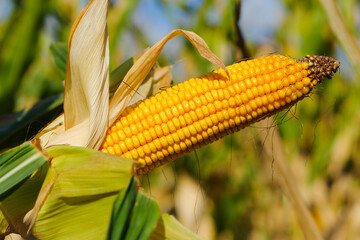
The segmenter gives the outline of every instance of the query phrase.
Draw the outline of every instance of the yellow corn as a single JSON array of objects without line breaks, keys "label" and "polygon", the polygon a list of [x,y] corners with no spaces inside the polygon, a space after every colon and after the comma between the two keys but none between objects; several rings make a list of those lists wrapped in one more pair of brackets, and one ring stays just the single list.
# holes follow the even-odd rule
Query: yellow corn
[{"label": "yellow corn", "polygon": [[143,174],[163,164],[243,128],[253,123],[291,106],[308,94],[312,88],[326,77],[331,77],[339,67],[339,62],[332,58],[320,56],[307,56],[298,60],[282,55],[273,55],[265,57],[233,64],[227,67],[230,76],[230,80],[223,69],[211,72],[203,76],[186,81],[126,108],[116,122],[111,126],[100,150],[107,153],[119,155],[138,161],[142,164],[137,170],[137,174]]}]

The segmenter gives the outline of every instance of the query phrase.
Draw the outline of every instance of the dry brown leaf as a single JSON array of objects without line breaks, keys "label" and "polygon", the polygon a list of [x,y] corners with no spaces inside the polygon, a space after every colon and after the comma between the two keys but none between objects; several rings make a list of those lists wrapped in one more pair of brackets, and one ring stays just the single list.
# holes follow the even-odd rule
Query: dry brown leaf
[{"label": "dry brown leaf", "polygon": [[178,29],[171,32],[142,55],[135,63],[126,75],[123,81],[115,93],[113,97],[110,102],[110,106],[109,121],[110,125],[116,120],[123,110],[128,104],[138,88],[150,71],[155,63],[160,53],[167,42],[173,38],[178,36],[182,34],[186,37],[199,52],[203,57],[211,62],[217,66],[223,69],[227,72],[225,65],[221,61],[208,47],[203,39],[193,32]]},{"label": "dry brown leaf", "polygon": [[146,78],[137,90],[136,93],[131,100],[128,105],[131,105],[137,102],[138,101],[142,100],[151,95],[151,91],[153,83],[153,78],[152,74]]},{"label": "dry brown leaf", "polygon": [[20,234],[12,233],[10,234],[5,236],[4,240],[25,240],[25,238],[23,238]]},{"label": "dry brown leaf", "polygon": [[152,95],[156,95],[155,94],[167,89],[171,87],[171,83],[172,79],[171,70],[173,65],[168,66],[162,67],[161,67],[154,70],[154,77],[153,82]]},{"label": "dry brown leaf", "polygon": [[83,146],[93,148],[100,146],[102,140],[106,133],[108,125],[109,77],[109,49],[107,25],[107,16],[109,1],[97,0],[91,0],[80,13],[72,28],[69,39],[69,51],[68,55],[65,82],[64,110],[65,118],[65,131],[82,124],[82,131],[76,131],[79,135],[76,143],[65,134],[58,135],[58,137],[66,135],[63,139],[57,141],[68,143],[72,145]]},{"label": "dry brown leaf", "polygon": [[51,145],[56,136],[57,136],[62,133],[65,132],[64,118],[64,114],[63,113],[60,115],[43,129],[36,135],[36,138],[39,138],[41,142],[41,146],[44,148],[46,148]]},{"label": "dry brown leaf", "polygon": [[151,96],[168,88],[171,87],[171,73],[172,65],[168,66],[162,67],[155,67],[155,69],[151,71],[147,77],[140,86],[129,103],[128,105],[131,105],[139,101]]}]

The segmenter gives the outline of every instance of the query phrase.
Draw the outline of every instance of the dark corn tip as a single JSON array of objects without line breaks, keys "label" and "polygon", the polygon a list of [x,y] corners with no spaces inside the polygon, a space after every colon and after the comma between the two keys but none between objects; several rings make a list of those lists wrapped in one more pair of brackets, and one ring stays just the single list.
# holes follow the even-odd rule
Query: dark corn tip
[{"label": "dark corn tip", "polygon": [[309,65],[309,73],[308,77],[313,80],[318,80],[316,81],[321,82],[325,79],[323,78],[328,78],[330,79],[336,72],[340,66],[340,62],[332,57],[315,55],[306,55],[306,56],[298,60],[298,62],[307,62]]}]

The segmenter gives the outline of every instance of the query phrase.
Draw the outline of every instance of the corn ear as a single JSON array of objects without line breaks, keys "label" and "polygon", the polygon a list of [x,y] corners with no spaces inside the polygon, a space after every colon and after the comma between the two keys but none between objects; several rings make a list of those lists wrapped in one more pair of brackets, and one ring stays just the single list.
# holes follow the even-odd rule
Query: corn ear
[{"label": "corn ear", "polygon": [[308,55],[298,60],[282,55],[273,55],[265,57],[237,63],[227,67],[230,79],[223,69],[211,72],[203,76],[186,81],[126,108],[110,128],[100,150],[104,152],[118,155],[138,161],[142,164],[137,170],[137,174],[143,174],[163,164],[212,142],[224,136],[240,130],[251,124],[289,107],[305,97],[317,84],[330,77],[336,72],[341,63],[330,57]]}]

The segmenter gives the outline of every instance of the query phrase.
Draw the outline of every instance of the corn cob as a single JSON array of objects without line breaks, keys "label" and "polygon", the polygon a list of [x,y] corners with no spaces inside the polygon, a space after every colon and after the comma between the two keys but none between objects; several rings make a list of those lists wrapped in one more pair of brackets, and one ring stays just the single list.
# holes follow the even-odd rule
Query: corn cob
[{"label": "corn cob", "polygon": [[138,161],[141,165],[137,169],[137,174],[143,174],[163,164],[239,130],[253,123],[276,113],[291,106],[306,96],[314,86],[323,81],[324,78],[331,78],[341,64],[333,58],[315,55],[311,56],[308,55],[298,60],[282,55],[273,55],[265,57],[233,64],[227,67],[230,79],[223,69],[211,72],[203,76],[186,81],[126,108],[121,115],[109,129],[100,151],[118,155]]}]

